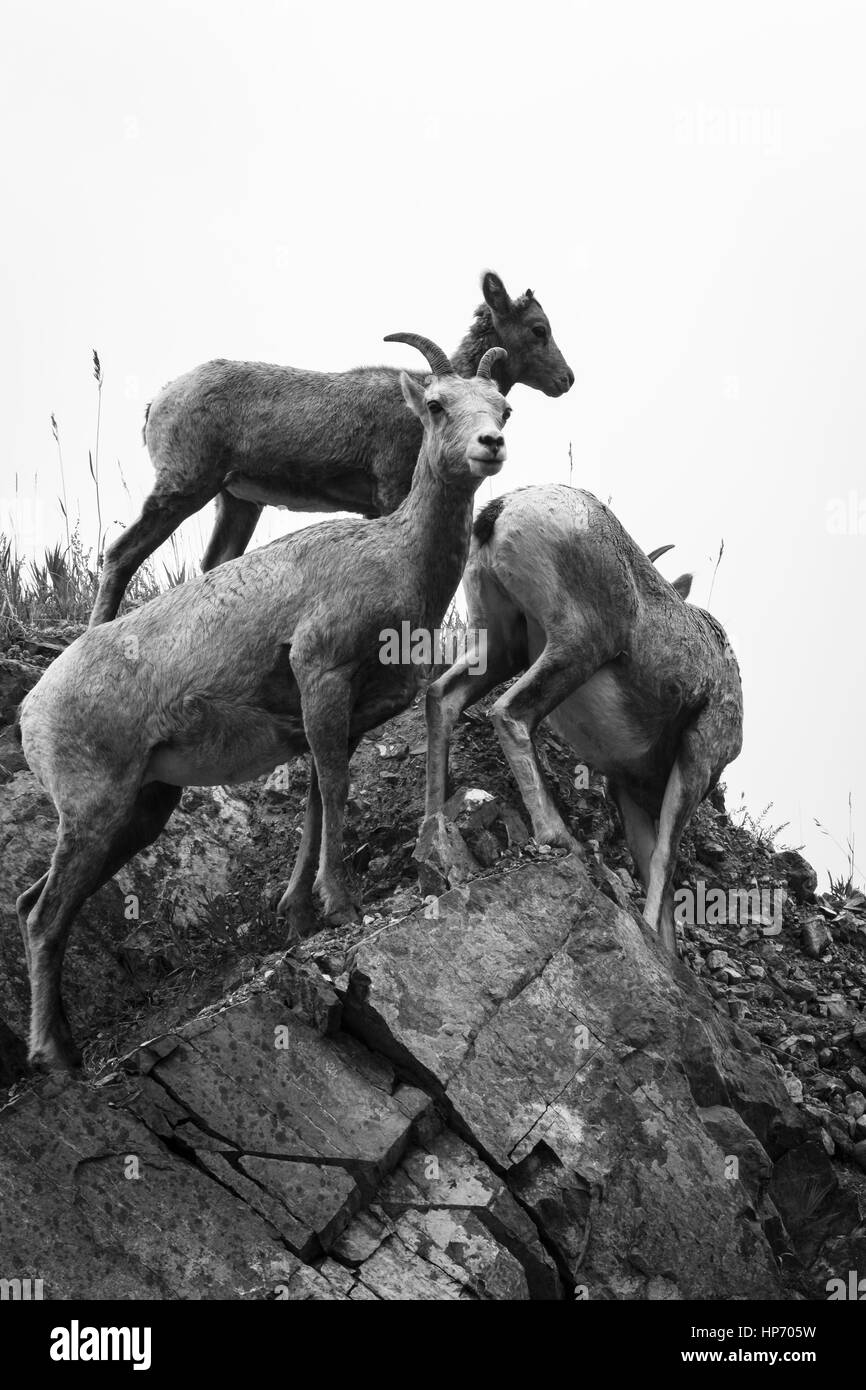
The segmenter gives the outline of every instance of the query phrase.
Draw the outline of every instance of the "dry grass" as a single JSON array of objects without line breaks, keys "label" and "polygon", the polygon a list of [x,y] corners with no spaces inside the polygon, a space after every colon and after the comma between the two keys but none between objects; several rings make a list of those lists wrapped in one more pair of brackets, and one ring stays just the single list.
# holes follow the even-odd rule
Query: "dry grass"
[{"label": "dry grass", "polygon": [[[71,519],[67,497],[66,474],[60,427],[53,411],[49,419],[57,451],[60,488],[57,501],[64,539],[34,555],[25,555],[12,518],[7,531],[0,531],[0,642],[5,645],[39,629],[86,624],[96,596],[103,563],[106,534],[100,478],[100,442],[104,372],[97,350],[92,353],[93,376],[96,386],[95,444],[88,452],[89,475],[92,482],[96,521],[95,543],[88,545],[82,536],[82,517]],[[188,579],[194,571],[190,560],[183,554],[176,534],[170,538],[171,561],[146,561],[130,581],[121,609],[121,613]],[[129,494],[119,460],[117,466],[124,489]],[[33,502],[38,503],[38,477]]]}]

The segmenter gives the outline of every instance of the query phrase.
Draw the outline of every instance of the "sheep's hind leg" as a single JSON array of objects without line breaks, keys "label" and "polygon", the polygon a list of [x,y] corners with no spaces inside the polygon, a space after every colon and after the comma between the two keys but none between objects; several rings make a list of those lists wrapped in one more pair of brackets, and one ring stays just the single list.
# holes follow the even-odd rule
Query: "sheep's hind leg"
[{"label": "sheep's hind leg", "polygon": [[651,858],[650,877],[644,914],[646,922],[658,932],[664,945],[672,954],[676,953],[676,933],[673,909],[674,900],[673,883],[681,837],[695,810],[708,789],[714,766],[711,741],[705,740],[700,717],[682,736],[674,764],[667,782],[660,815],[656,845]]},{"label": "sheep's hind leg", "polygon": [[315,761],[311,758],[309,785],[301,840],[289,882],[277,905],[277,917],[286,917],[289,940],[301,938],[310,934],[315,928],[315,913],[312,890],[317,868],[321,842],[322,806]]},{"label": "sheep's hind leg", "polygon": [[224,490],[217,495],[215,525],[200,567],[206,572],[225,562],[238,557],[243,554],[252,536],[262,511],[262,505],[244,499],[238,498]]},{"label": "sheep's hind leg", "polygon": [[483,673],[472,669],[477,663],[476,653],[466,653],[436,681],[429,686],[426,693],[427,758],[425,818],[442,811],[447,796],[450,741],[457,720],[463,711],[520,669],[520,661],[505,650],[490,653],[487,669]]},{"label": "sheep's hind leg", "polygon": [[90,816],[83,814],[74,821],[62,813],[50,872],[19,897],[17,907],[25,942],[31,986],[30,1065],[54,1069],[73,1069],[80,1065],[81,1055],[73,1040],[61,994],[62,964],[71,925],[84,902],[131,858],[159,835],[177,804],[183,789],[155,782],[140,789],[134,799],[108,818],[95,808]]},{"label": "sheep's hind leg", "polygon": [[655,825],[651,816],[619,785],[609,779],[608,791],[617,806],[623,826],[626,841],[640,879],[645,891],[649,889],[651,859],[656,841]]},{"label": "sheep's hind leg", "polygon": [[216,486],[207,486],[193,493],[164,493],[154,490],[144,502],[140,516],[113,541],[106,552],[102,576],[89,623],[92,628],[116,617],[128,583],[137,569],[175,530],[184,520],[205,505],[215,494]]},{"label": "sheep's hind leg", "polygon": [[28,976],[30,969],[30,947],[29,934],[27,928],[27,918],[38,900],[49,876],[47,871],[28,889],[23,892],[17,899],[16,906],[18,921],[24,947]]},{"label": "sheep's hind leg", "polygon": [[574,656],[575,648],[580,646],[570,638],[561,645],[547,644],[534,663],[495,704],[491,713],[500,741],[532,821],[534,837],[538,843],[575,849],[580,848],[556,808],[539,768],[532,738],[540,722],[591,676],[606,657],[582,665]]}]

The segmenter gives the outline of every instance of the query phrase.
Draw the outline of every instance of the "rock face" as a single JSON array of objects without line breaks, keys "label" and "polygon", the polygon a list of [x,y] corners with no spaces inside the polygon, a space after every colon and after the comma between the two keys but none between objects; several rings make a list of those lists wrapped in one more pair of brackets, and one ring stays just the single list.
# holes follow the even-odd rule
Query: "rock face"
[{"label": "rock face", "polygon": [[[684,921],[685,963],[670,964],[639,920],[641,894],[601,788],[574,784],[572,754],[541,733],[544,769],[584,852],[564,858],[531,841],[492,730],[475,714],[456,730],[452,763],[460,790],[417,839],[423,801],[423,716],[419,705],[360,748],[354,761],[346,844],[352,870],[364,880],[365,924],[321,931],[287,956],[268,956],[284,937],[266,903],[289,867],[302,822],[306,777],[302,762],[278,770],[265,787],[187,792],[165,835],[84,906],[67,954],[66,997],[91,1080],[22,1080],[29,994],[13,901],[47,867],[57,831],[54,809],[25,769],[11,726],[0,729],[0,1088],[13,1090],[0,1110],[0,1236],[5,1278],[42,1278],[46,1297],[506,1300],[825,1298],[827,1280],[866,1267],[866,976],[866,897],[850,889],[820,898],[812,869],[794,851],[775,855],[727,818],[720,797],[701,809],[685,840],[680,873],[695,885],[789,887],[783,910],[718,924]],[[0,667],[0,725],[55,651],[29,644]]]},{"label": "rock face", "polygon": [[[719,1022],[681,967],[672,972],[640,925],[592,888],[581,861],[574,856],[554,864],[527,866],[499,882],[479,881],[441,897],[434,920],[411,919],[358,950],[344,1009],[344,1023],[420,1080],[443,1107],[456,1131],[470,1136],[544,1233],[567,1285],[595,1298],[781,1297],[779,1273],[752,1194],[729,1161],[740,1153],[746,1170],[763,1143],[778,1152],[807,1138],[806,1126],[747,1038]],[[740,1131],[728,1130],[730,1149],[721,1148],[697,1106],[723,1105],[740,1114]]]},{"label": "rock face", "polygon": [[[230,890],[238,849],[249,829],[245,803],[221,789],[188,793],[172,820],[172,831],[135,859],[86,903],[72,931],[64,968],[65,990],[73,1029],[80,1032],[96,1025],[110,1013],[117,995],[138,999],[152,982],[150,969],[157,957],[171,951],[171,939],[214,914],[214,905]],[[57,816],[52,803],[30,772],[20,772],[0,790],[0,1019],[21,1037],[26,1036],[29,1007],[29,988],[15,907],[16,897],[48,868],[56,840]],[[147,927],[145,953],[137,945],[140,923]],[[159,919],[162,941],[152,926]]]},{"label": "rock face", "polygon": [[46,1297],[380,1299],[776,1299],[790,1296],[798,1251],[818,1239],[797,1198],[798,1183],[822,1187],[822,1200],[837,1183],[829,1159],[751,1037],[723,1018],[685,967],[669,965],[643,926],[594,887],[583,862],[573,854],[463,885],[357,946],[349,972],[332,983],[310,964],[280,958],[220,1007],[138,1048],[103,1085],[47,1079],[0,1111],[0,1242],[9,1276],[43,1278]]}]

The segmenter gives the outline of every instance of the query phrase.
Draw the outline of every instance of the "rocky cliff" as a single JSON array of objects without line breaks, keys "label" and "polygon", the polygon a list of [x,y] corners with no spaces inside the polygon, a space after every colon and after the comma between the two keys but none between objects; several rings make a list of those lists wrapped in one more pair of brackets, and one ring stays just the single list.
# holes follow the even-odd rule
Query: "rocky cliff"
[{"label": "rocky cliff", "polygon": [[[365,897],[365,922],[351,931],[320,930],[286,953],[271,905],[297,844],[305,785],[302,762],[244,789],[188,792],[166,835],[84,908],[67,955],[66,1002],[88,1062],[84,1080],[26,1078],[22,1063],[28,994],[13,899],[48,863],[55,817],[5,731],[0,731],[0,1075],[7,1099],[0,1113],[0,1275],[43,1279],[46,1297],[401,1299],[823,1299],[828,1279],[866,1268],[866,903],[856,894],[818,897],[810,867],[732,822],[720,798],[703,807],[685,844],[679,880],[702,906],[684,925],[685,959],[672,967],[640,921],[640,897],[618,827],[599,786],[574,778],[574,757],[550,735],[542,738],[542,760],[585,853],[543,853],[533,845],[483,710],[462,723],[454,745],[455,798],[415,847],[423,787],[423,719],[417,706],[364,743],[354,762],[347,851]],[[44,641],[10,652],[0,664],[0,716],[6,717],[52,651]],[[754,889],[746,918],[704,911],[713,889]]]}]

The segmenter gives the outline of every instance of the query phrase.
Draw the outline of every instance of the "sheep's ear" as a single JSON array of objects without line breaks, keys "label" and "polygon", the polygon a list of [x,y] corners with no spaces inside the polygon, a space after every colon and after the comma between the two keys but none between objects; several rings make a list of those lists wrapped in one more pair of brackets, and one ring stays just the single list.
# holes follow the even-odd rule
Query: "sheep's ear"
[{"label": "sheep's ear", "polygon": [[483,296],[488,306],[493,312],[501,317],[508,315],[513,307],[512,301],[500,277],[494,271],[488,271],[483,275],[481,284]]},{"label": "sheep's ear", "polygon": [[401,372],[400,381],[402,392],[407,405],[419,419],[424,420],[426,416],[425,392],[422,386],[405,372]]},{"label": "sheep's ear", "polygon": [[673,581],[673,587],[683,600],[687,599],[690,593],[692,585],[693,577],[692,573],[685,573]]}]

